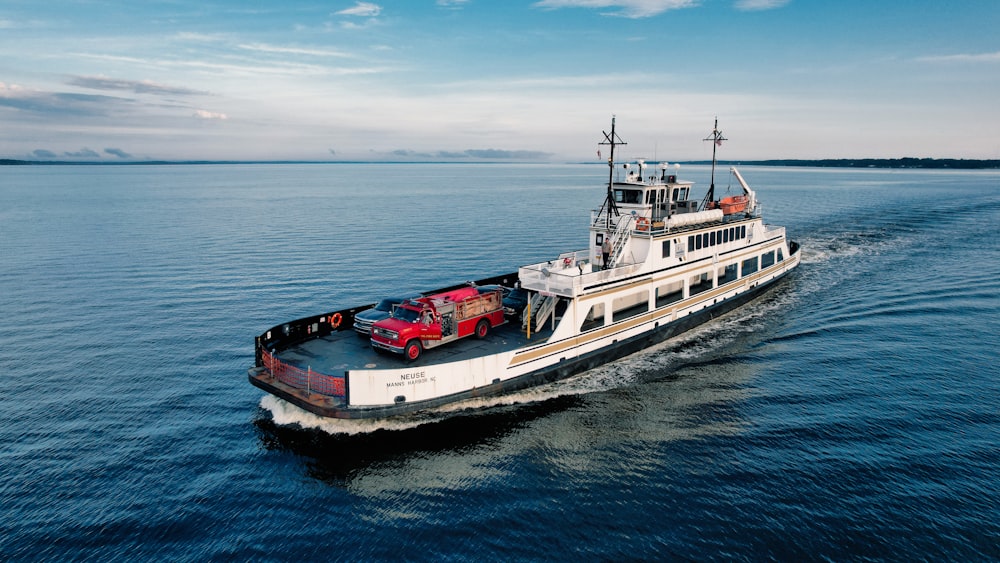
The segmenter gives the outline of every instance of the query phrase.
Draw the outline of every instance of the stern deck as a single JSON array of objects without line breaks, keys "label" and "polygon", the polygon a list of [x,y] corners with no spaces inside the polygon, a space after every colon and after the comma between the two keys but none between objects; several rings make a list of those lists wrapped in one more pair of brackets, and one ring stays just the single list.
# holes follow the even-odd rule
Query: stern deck
[{"label": "stern deck", "polygon": [[523,347],[544,343],[552,333],[551,323],[537,333],[532,331],[530,340],[521,329],[518,322],[509,322],[493,328],[485,338],[468,337],[440,347],[426,350],[416,361],[408,362],[403,356],[385,352],[378,352],[373,349],[368,338],[359,335],[352,330],[337,331],[290,347],[274,354],[283,362],[296,367],[330,375],[342,375],[349,370],[370,369],[394,369],[446,363],[512,351]]}]

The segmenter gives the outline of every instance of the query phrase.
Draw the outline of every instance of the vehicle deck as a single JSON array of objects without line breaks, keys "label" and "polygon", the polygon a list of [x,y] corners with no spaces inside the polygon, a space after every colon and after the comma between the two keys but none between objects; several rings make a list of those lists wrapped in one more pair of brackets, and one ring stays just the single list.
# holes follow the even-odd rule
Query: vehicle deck
[{"label": "vehicle deck", "polygon": [[395,369],[453,362],[508,351],[544,342],[552,334],[551,319],[543,330],[537,332],[533,330],[529,339],[517,321],[509,321],[502,325],[492,328],[486,338],[478,339],[472,336],[431,349],[426,349],[416,361],[407,362],[403,356],[387,352],[375,352],[368,339],[349,329],[339,331],[292,346],[277,353],[281,361],[300,368],[331,375],[339,375],[348,370],[365,369]]}]

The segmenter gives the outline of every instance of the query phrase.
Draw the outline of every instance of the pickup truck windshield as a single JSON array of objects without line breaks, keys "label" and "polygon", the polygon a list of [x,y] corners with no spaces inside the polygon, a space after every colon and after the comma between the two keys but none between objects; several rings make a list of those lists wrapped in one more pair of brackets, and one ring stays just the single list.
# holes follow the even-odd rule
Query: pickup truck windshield
[{"label": "pickup truck windshield", "polygon": [[418,321],[420,313],[419,311],[398,306],[394,308],[393,316],[394,318],[413,323]]}]

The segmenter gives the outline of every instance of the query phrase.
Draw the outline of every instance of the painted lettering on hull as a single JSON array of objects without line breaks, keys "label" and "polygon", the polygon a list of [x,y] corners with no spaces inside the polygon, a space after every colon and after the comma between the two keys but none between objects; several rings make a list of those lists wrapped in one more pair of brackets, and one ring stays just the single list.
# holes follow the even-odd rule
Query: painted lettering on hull
[{"label": "painted lettering on hull", "polygon": [[391,381],[386,383],[387,388],[401,387],[409,385],[416,385],[425,383],[429,381],[434,381],[435,377],[428,377],[425,371],[418,371],[399,374],[399,381]]}]

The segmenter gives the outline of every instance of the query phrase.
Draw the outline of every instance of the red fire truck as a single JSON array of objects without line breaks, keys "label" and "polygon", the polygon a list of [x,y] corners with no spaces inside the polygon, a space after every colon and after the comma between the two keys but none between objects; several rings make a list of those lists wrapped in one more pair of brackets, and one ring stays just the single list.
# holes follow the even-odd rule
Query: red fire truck
[{"label": "red fire truck", "polygon": [[481,293],[477,288],[469,286],[438,294],[407,300],[394,307],[392,317],[374,323],[371,332],[371,345],[375,348],[401,354],[409,361],[414,361],[419,357],[423,349],[436,347],[474,334],[479,338],[485,337],[491,328],[505,323],[501,290],[497,289]]}]

